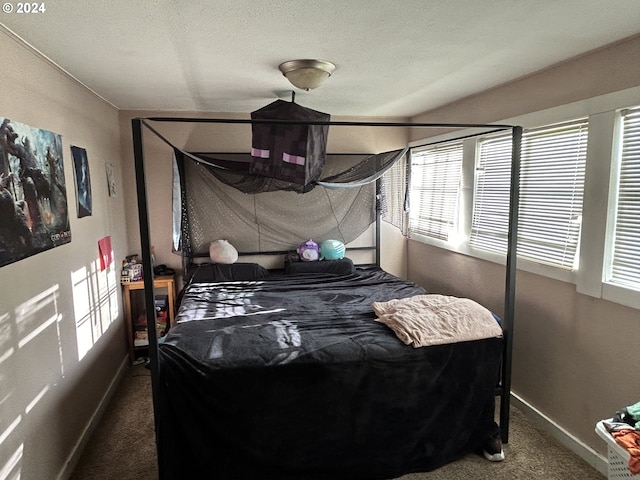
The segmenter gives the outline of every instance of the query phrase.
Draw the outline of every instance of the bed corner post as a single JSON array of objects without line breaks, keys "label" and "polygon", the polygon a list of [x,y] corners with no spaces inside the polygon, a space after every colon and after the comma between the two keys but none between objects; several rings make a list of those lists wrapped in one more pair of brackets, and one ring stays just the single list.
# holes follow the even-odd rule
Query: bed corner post
[{"label": "bed corner post", "polygon": [[155,437],[159,475],[160,479],[164,479],[161,458],[161,450],[158,446],[159,442],[160,415],[159,400],[159,372],[158,347],[156,325],[154,281],[151,246],[148,209],[144,163],[144,155],[142,141],[142,120],[135,117],[132,121],[132,130],[138,211],[143,272],[145,305],[145,309],[147,313],[147,327],[149,346],[149,352],[151,376],[152,396],[154,411]]},{"label": "bed corner post", "polygon": [[512,128],[512,156],[508,238],[506,272],[504,319],[503,326],[504,348],[501,377],[501,391],[500,422],[502,441],[508,444],[509,432],[510,392],[511,388],[511,373],[515,304],[517,261],[518,214],[519,204],[520,178],[522,127],[516,126]]},{"label": "bed corner post", "polygon": [[376,208],[375,217],[375,263],[377,267],[381,267],[381,234],[382,202],[382,181],[379,177],[375,182],[376,195],[375,210]]}]

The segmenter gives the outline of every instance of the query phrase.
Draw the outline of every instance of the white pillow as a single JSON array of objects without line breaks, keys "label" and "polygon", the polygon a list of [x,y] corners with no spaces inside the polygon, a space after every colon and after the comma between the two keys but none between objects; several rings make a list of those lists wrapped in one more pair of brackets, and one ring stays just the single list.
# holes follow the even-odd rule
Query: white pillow
[{"label": "white pillow", "polygon": [[217,240],[210,243],[210,257],[211,261],[215,263],[226,264],[230,264],[235,263],[238,259],[238,253],[236,249],[226,240]]}]

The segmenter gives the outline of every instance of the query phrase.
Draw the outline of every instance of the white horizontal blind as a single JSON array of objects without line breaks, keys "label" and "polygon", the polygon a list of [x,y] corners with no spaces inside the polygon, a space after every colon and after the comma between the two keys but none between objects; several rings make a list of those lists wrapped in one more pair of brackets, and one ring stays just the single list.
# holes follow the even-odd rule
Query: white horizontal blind
[{"label": "white horizontal blind", "polygon": [[616,211],[614,237],[611,264],[607,280],[611,283],[640,291],[640,106],[623,112],[623,122]]},{"label": "white horizontal blind", "polygon": [[588,121],[586,120],[529,131],[524,136],[522,148],[523,159],[521,172],[519,238],[518,249],[523,257],[568,269],[577,269],[577,253],[580,237],[587,147]]},{"label": "white horizontal blind", "polygon": [[512,153],[512,140],[511,135],[502,134],[495,137],[482,140],[479,144],[476,166],[474,203],[470,244],[479,249],[496,253],[505,254],[507,249],[507,236],[509,220],[509,214]]},{"label": "white horizontal blind", "polygon": [[411,167],[409,235],[416,234],[447,241],[455,232],[458,209],[458,203],[461,175],[463,150],[461,141],[411,150]]},{"label": "white horizontal blind", "polygon": [[405,207],[405,202],[407,191],[407,154],[394,163],[394,164],[382,177],[382,218],[393,225],[400,229],[404,236],[407,232],[407,213]]},{"label": "white horizontal blind", "polygon": [[[523,133],[521,164],[518,239],[518,256],[537,262],[570,270],[576,269],[581,226],[588,127],[587,119],[529,130]],[[511,155],[511,136],[501,136],[481,142],[476,181],[476,191],[470,244],[476,248],[505,254],[507,247],[508,213]]]}]

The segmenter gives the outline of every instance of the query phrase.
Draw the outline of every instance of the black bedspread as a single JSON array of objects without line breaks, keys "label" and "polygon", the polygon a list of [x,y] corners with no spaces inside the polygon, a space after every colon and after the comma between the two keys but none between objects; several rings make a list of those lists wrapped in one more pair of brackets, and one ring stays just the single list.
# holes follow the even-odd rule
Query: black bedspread
[{"label": "black bedspread", "polygon": [[426,293],[421,289],[376,268],[345,276],[321,275],[276,276],[263,281],[191,285],[184,294],[176,324],[160,347],[160,423],[157,430],[162,478],[244,479],[300,480],[305,479],[384,479],[415,471],[432,470],[475,449],[493,428],[493,396],[503,347],[499,338],[414,349],[401,343],[389,328],[377,322],[370,303]]}]

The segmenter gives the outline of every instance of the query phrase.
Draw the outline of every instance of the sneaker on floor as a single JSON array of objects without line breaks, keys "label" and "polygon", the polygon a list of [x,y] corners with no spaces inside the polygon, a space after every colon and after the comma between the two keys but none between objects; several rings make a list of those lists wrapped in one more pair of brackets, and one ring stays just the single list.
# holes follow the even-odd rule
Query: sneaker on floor
[{"label": "sneaker on floor", "polygon": [[497,438],[491,438],[485,441],[482,446],[483,454],[486,459],[490,461],[495,462],[503,461],[505,457],[500,438],[496,437]]}]

